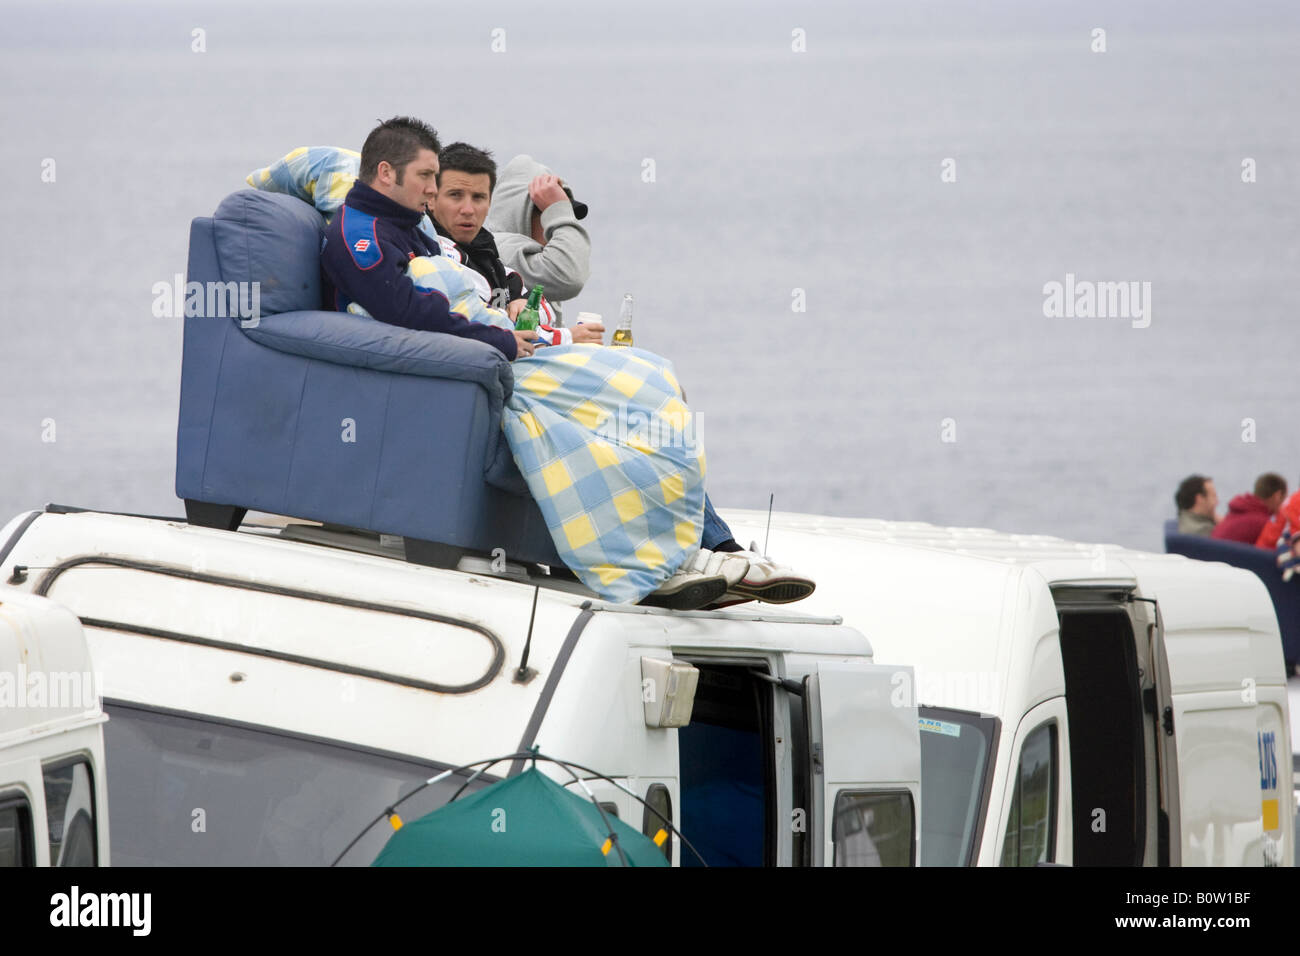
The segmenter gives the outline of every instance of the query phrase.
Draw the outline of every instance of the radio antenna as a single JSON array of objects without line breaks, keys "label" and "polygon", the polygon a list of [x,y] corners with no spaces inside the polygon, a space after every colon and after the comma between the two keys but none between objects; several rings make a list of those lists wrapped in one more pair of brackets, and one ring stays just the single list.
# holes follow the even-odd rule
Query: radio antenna
[{"label": "radio antenna", "polygon": [[514,683],[528,684],[538,673],[536,669],[528,667],[528,661],[538,599],[540,588],[536,585],[533,599],[527,637],[519,666],[513,678]]},{"label": "radio antenna", "polygon": [[768,552],[768,544],[770,536],[770,531],[774,498],[774,492],[770,494],[769,503],[769,507],[763,552],[763,555],[766,559]]}]

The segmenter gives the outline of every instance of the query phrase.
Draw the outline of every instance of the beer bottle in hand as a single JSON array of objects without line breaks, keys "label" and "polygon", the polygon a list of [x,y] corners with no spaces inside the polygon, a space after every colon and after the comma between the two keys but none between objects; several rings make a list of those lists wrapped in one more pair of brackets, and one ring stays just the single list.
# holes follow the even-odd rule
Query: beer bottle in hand
[{"label": "beer bottle in hand", "polygon": [[540,319],[539,311],[540,303],[543,293],[543,286],[539,284],[534,286],[531,291],[525,308],[521,310],[516,320],[516,329],[522,331],[534,329],[538,327]]},{"label": "beer bottle in hand", "polygon": [[633,296],[629,293],[625,294],[621,310],[620,323],[613,335],[611,345],[616,346],[633,346],[633,338],[631,326],[633,306]]}]

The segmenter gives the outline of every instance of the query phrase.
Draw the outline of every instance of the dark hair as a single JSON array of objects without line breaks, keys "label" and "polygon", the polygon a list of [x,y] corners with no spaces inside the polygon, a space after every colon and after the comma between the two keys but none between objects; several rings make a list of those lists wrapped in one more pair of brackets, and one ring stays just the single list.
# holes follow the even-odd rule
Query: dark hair
[{"label": "dark hair", "polygon": [[497,166],[490,152],[482,150],[461,141],[446,146],[440,153],[440,165],[439,184],[441,184],[441,172],[451,170],[474,175],[486,173],[489,177],[489,193],[495,191]]},{"label": "dark hair", "polygon": [[1285,495],[1287,490],[1287,483],[1283,477],[1275,473],[1264,473],[1256,479],[1254,490],[1255,496],[1261,499],[1267,499],[1279,491]]},{"label": "dark hair", "polygon": [[1183,480],[1179,486],[1175,495],[1175,501],[1179,510],[1187,510],[1193,507],[1198,496],[1205,492],[1205,482],[1213,479],[1199,475],[1191,475]]},{"label": "dark hair", "polygon": [[435,130],[427,124],[412,117],[395,117],[383,122],[369,133],[363,145],[359,175],[361,181],[369,184],[376,179],[380,162],[387,161],[397,172],[397,184],[401,186],[405,167],[416,158],[421,149],[428,149],[436,153],[440,152],[441,147]]}]

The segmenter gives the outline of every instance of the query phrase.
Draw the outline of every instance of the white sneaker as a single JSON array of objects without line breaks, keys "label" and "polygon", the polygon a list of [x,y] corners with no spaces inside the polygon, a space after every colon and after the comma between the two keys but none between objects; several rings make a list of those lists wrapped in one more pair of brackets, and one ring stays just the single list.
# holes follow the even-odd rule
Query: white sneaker
[{"label": "white sneaker", "polygon": [[745,559],[749,565],[742,579],[730,587],[722,600],[734,603],[749,599],[776,604],[790,603],[804,599],[813,593],[816,585],[811,579],[798,574],[791,568],[777,564],[766,557],[750,551],[732,552],[732,558]]},{"label": "white sneaker", "polygon": [[748,558],[724,552],[713,552],[706,549],[700,549],[686,560],[668,580],[639,603],[647,605],[665,607],[677,610],[691,610],[700,608],[719,600],[729,589],[742,581],[749,568]]},{"label": "white sneaker", "polygon": [[750,556],[743,552],[718,552],[701,549],[694,558],[695,566],[707,575],[721,574],[726,580],[729,589],[743,581],[750,569]]}]

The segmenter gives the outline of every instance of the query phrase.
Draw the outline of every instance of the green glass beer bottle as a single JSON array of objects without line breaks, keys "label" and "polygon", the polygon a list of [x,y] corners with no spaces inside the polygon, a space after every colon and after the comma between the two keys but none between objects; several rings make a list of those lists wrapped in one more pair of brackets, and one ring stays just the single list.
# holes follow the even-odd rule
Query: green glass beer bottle
[{"label": "green glass beer bottle", "polygon": [[521,331],[535,329],[539,326],[540,318],[539,309],[544,287],[540,284],[534,286],[531,291],[525,308],[519,313],[515,323],[516,329]]}]

